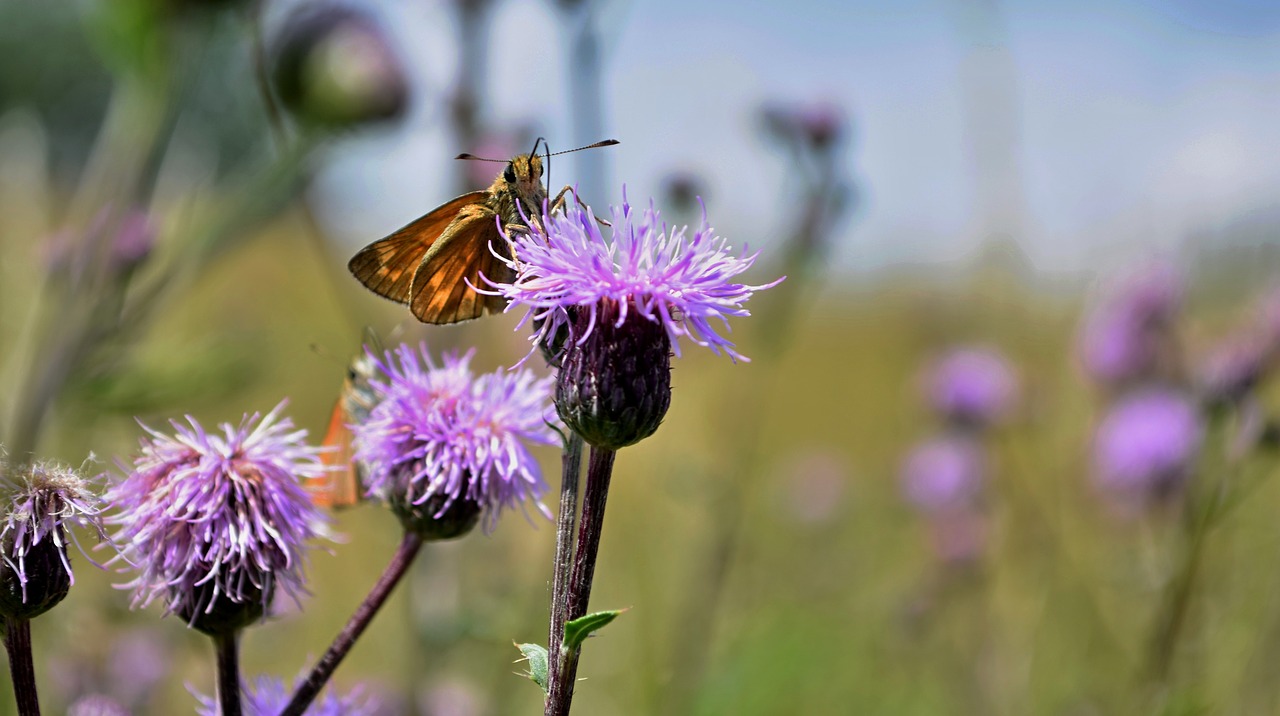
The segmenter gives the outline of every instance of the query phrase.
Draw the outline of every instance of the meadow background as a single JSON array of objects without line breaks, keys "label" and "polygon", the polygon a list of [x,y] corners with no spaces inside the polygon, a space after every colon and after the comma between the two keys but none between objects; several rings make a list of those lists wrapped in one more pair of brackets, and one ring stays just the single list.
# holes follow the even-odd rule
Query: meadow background
[{"label": "meadow background", "polygon": [[[404,74],[408,102],[393,120],[320,131],[288,116],[274,130],[255,71],[255,35],[266,62],[305,2],[213,3],[143,0],[0,3],[0,396],[0,442],[11,445],[34,379],[67,354],[79,357],[55,388],[35,453],[103,472],[136,448],[140,428],[190,414],[209,425],[290,400],[287,413],[319,440],[364,326],[441,351],[475,346],[479,370],[512,364],[529,349],[513,314],[451,327],[420,327],[405,310],[367,293],[344,269],[350,254],[458,193],[486,185],[499,166],[452,162],[457,151],[510,156],[545,135],[555,151],[614,136],[621,146],[553,159],[552,189],[571,181],[594,206],[652,198],[680,223],[696,219],[695,193],[720,233],[762,252],[750,281],[790,280],[756,297],[733,333],[749,364],[690,347],[674,363],[672,410],[657,435],[619,455],[592,605],[631,609],[585,648],[576,700],[578,714],[1263,714],[1280,712],[1280,494],[1267,453],[1251,461],[1258,484],[1211,534],[1169,678],[1154,684],[1145,667],[1157,613],[1182,552],[1176,509],[1119,517],[1097,492],[1089,450],[1107,396],[1084,376],[1075,349],[1082,314],[1114,276],[1155,259],[1181,267],[1189,286],[1178,334],[1190,365],[1242,322],[1280,274],[1280,9],[1269,3],[1157,0],[1061,5],[1038,2],[771,3],[476,0],[392,0],[349,4],[377,24]],[[334,678],[342,689],[364,682],[395,713],[453,716],[539,712],[540,692],[520,676],[512,641],[545,640],[553,525],[508,515],[493,533],[432,546]],[[45,712],[61,713],[81,695],[128,688],[138,713],[193,713],[191,689],[212,691],[212,654],[204,639],[154,608],[131,613],[121,578],[75,559],[77,582],[66,602],[33,625]],[[951,345],[995,345],[1017,366],[1021,393],[1014,415],[991,434],[982,549],[958,561],[933,550],[927,521],[904,500],[898,474],[906,451],[939,428],[921,396],[921,370]],[[245,635],[244,672],[291,678],[321,653],[389,559],[400,528],[380,506],[365,505],[335,516],[343,541],[311,560],[311,598]],[[75,256],[110,263],[90,228],[102,206],[138,208],[155,230],[142,259],[99,283],[76,278]],[[68,354],[67,336],[98,323],[108,327]],[[558,454],[541,453],[554,496]]]}]

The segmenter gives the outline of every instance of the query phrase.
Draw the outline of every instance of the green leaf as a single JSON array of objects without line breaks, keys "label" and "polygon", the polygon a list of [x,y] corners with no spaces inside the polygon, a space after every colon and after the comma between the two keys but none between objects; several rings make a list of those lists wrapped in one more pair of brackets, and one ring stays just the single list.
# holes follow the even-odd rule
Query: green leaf
[{"label": "green leaf", "polygon": [[624,609],[592,613],[568,622],[565,626],[564,642],[563,649],[570,650],[578,648],[587,637],[605,626],[626,610]]},{"label": "green leaf", "polygon": [[546,648],[538,644],[528,643],[524,644],[515,644],[529,664],[529,670],[525,675],[540,687],[545,694],[548,690],[548,654]]}]

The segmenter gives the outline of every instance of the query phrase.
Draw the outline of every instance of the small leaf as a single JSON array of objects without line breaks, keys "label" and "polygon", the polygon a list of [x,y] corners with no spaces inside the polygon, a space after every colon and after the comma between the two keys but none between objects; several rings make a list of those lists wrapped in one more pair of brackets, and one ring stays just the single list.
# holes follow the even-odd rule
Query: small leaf
[{"label": "small leaf", "polygon": [[538,644],[528,643],[524,644],[515,644],[522,653],[529,664],[529,670],[525,675],[534,682],[546,693],[548,689],[548,654],[546,648]]},{"label": "small leaf", "polygon": [[626,610],[624,609],[592,613],[568,622],[565,626],[564,644],[563,649],[568,650],[577,649],[587,637],[605,626]]}]

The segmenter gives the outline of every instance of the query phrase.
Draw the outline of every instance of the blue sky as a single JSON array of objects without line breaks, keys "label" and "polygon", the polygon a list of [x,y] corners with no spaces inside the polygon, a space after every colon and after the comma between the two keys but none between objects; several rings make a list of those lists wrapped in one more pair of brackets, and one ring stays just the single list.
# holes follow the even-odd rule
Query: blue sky
[{"label": "blue sky", "polygon": [[[782,231],[790,178],[784,162],[759,140],[754,111],[765,101],[833,100],[847,107],[858,126],[847,159],[865,197],[859,215],[843,227],[837,267],[853,274],[906,263],[943,264],[970,256],[986,235],[973,141],[974,128],[960,79],[974,56],[974,38],[961,30],[961,2],[682,2],[603,2],[607,132],[624,143],[607,151],[615,184],[625,181],[633,198],[656,194],[671,170],[692,170],[707,177],[710,217],[723,234],[765,248]],[[1222,225],[1251,210],[1280,204],[1280,2],[1104,1],[1004,4],[1001,44],[1013,71],[1013,116],[1007,119],[1019,179],[1009,201],[1023,206],[1016,237],[1035,267],[1047,272],[1081,270],[1138,253],[1183,248],[1190,234]],[[375,6],[412,64],[419,97],[414,115],[399,128],[349,142],[323,177],[316,193],[337,231],[352,247],[379,237],[449,198],[448,157],[470,148],[450,146],[440,104],[457,60],[447,4],[378,0]],[[500,121],[531,121],[559,148],[598,139],[572,136],[567,114],[563,33],[549,2],[508,0],[499,4],[492,31],[490,107]],[[556,184],[572,179],[572,161],[558,162]],[[595,203],[619,199],[617,190]]]}]

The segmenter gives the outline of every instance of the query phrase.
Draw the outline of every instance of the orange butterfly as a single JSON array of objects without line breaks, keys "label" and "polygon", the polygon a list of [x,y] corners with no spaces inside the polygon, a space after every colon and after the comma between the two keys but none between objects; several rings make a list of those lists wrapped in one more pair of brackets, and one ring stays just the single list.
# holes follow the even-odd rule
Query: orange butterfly
[{"label": "orange butterfly", "polygon": [[[543,163],[537,152],[539,138],[530,154],[514,156],[488,189],[459,196],[386,237],[361,249],[347,264],[352,274],[373,292],[397,302],[408,304],[414,316],[423,323],[446,324],[477,318],[486,313],[501,312],[506,304],[502,297],[479,294],[470,286],[485,287],[483,276],[499,283],[513,279],[512,269],[492,253],[489,247],[511,260],[509,244],[499,234],[497,218],[507,227],[523,227],[522,209],[526,217],[538,217],[547,195],[542,181]],[[551,205],[553,209],[562,205],[566,193],[571,188],[566,186]],[[573,151],[617,144],[617,140],[605,140]],[[457,158],[491,161],[463,153]],[[568,152],[546,153],[547,158]]]},{"label": "orange butterfly", "polygon": [[357,504],[365,495],[365,470],[354,458],[350,425],[363,424],[379,400],[372,383],[376,373],[376,365],[367,351],[381,352],[380,342],[372,332],[366,329],[365,344],[360,353],[350,362],[340,395],[333,409],[323,445],[331,449],[322,454],[322,460],[330,470],[322,477],[307,480],[306,485],[314,503],[320,507],[341,508]]}]

